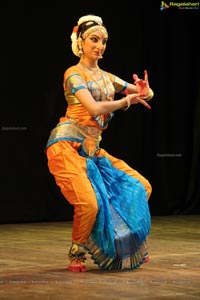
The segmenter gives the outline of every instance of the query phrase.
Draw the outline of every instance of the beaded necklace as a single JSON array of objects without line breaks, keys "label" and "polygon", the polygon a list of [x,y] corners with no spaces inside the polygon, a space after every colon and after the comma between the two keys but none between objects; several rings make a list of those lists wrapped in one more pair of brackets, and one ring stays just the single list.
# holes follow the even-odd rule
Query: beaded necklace
[{"label": "beaded necklace", "polygon": [[[106,101],[110,100],[109,94],[107,86],[103,72],[101,71],[99,67],[90,67],[81,62],[78,63],[78,64],[83,70],[87,72],[98,87],[99,88],[101,97],[101,101]],[[102,79],[103,85],[103,86],[98,82]]]},{"label": "beaded necklace", "polygon": [[[97,67],[91,68],[93,67],[89,67],[81,62],[79,62],[78,65],[79,66],[86,72],[87,72],[98,87],[100,91],[100,95],[101,101],[110,101],[112,100],[112,96],[109,95],[111,95],[109,92],[108,87],[105,80],[105,76],[101,70]],[[98,125],[101,129],[105,129],[108,125],[109,122],[112,118],[114,114],[113,113],[109,113],[104,115],[93,116]],[[102,78],[103,86],[98,82]]]}]

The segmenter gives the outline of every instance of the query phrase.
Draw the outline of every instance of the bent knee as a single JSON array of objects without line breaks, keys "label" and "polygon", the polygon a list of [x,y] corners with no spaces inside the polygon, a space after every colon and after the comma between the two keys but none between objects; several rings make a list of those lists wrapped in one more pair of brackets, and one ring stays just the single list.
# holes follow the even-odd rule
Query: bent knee
[{"label": "bent knee", "polygon": [[95,215],[95,218],[98,212],[98,206],[97,201],[92,201],[92,203],[89,203],[86,207],[86,211],[87,209],[88,214],[94,217]]},{"label": "bent knee", "polygon": [[97,201],[88,201],[81,205],[80,203],[76,208],[79,212],[80,213],[83,215],[85,215],[88,219],[88,220],[96,218],[96,216],[98,212],[98,206]]}]

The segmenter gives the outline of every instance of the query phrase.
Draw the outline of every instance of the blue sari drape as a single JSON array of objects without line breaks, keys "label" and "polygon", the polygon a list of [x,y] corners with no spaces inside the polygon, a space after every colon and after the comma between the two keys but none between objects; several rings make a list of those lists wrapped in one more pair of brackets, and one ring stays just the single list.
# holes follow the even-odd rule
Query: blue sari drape
[{"label": "blue sari drape", "polygon": [[98,203],[98,212],[95,224],[88,240],[87,247],[92,258],[99,268],[105,270],[121,270],[138,268],[141,264],[145,262],[148,255],[146,244],[146,239],[150,232],[151,220],[147,198],[146,190],[140,181],[120,170],[116,169],[106,157],[96,157],[91,159],[87,157],[87,174],[95,191]]}]

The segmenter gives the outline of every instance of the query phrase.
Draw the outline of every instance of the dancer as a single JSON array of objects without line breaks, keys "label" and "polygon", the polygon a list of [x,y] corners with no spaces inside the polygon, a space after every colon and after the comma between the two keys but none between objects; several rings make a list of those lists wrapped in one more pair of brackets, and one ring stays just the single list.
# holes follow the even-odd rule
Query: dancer
[{"label": "dancer", "polygon": [[[86,254],[88,253],[101,270],[131,270],[137,268],[143,263],[148,261],[148,252],[146,244],[147,237],[150,233],[151,221],[148,202],[152,189],[148,180],[122,160],[113,156],[100,146],[102,132],[106,129],[113,116],[115,111],[121,109],[125,111],[132,105],[141,104],[150,109],[148,102],[153,96],[153,91],[149,85],[147,71],[144,71],[144,79],[140,79],[135,73],[133,77],[134,83],[129,83],[110,73],[101,69],[97,63],[103,56],[108,38],[108,32],[100,17],[95,15],[85,15],[79,19],[71,34],[72,50],[79,59],[77,64],[69,67],[64,74],[64,94],[68,105],[65,116],[61,117],[56,127],[52,130],[46,146],[46,152],[49,169],[66,200],[74,207],[74,211],[72,231],[72,244],[68,254],[70,261],[68,270],[74,272],[86,272]],[[122,94],[122,99],[115,100],[115,94]]]}]

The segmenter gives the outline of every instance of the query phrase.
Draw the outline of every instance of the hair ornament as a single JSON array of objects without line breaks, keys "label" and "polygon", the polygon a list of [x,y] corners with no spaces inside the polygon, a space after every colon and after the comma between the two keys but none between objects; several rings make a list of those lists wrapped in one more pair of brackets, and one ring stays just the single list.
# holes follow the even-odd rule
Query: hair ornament
[{"label": "hair ornament", "polygon": [[[82,43],[82,38],[86,38],[90,33],[96,30],[99,30],[103,34],[107,36],[108,36],[107,30],[106,29],[103,24],[102,18],[98,16],[90,14],[88,15],[82,16],[78,21],[76,26],[73,27],[73,30],[71,35],[71,39],[72,45],[71,43],[72,51],[76,56],[80,57],[83,52],[82,53],[81,41]],[[84,35],[82,37],[79,33],[79,30],[81,30],[80,25],[84,23],[86,23],[87,27],[87,29],[80,34]]]},{"label": "hair ornament", "polygon": [[79,25],[85,22],[92,21],[93,21],[99,24],[100,25],[104,24],[103,23],[102,18],[98,16],[90,14],[91,15],[87,15],[82,17],[78,20],[78,25]]},{"label": "hair ornament", "polygon": [[74,25],[73,32],[73,33],[77,33],[79,26],[77,24],[75,27]]}]

